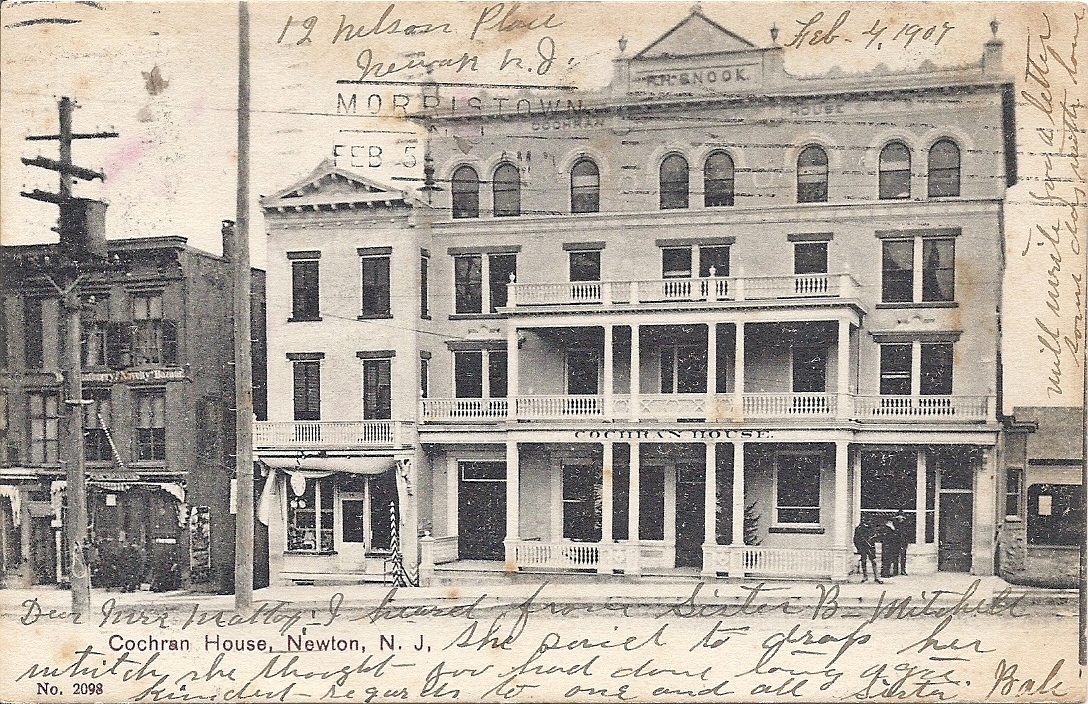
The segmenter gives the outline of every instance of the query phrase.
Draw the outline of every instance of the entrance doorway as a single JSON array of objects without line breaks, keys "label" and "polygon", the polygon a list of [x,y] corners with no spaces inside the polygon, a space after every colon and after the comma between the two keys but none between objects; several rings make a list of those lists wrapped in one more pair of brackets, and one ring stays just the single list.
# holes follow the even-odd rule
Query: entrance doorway
[{"label": "entrance doorway", "polygon": [[693,464],[677,464],[676,469],[675,562],[675,567],[701,567],[705,509],[705,472],[703,467]]},{"label": "entrance doorway", "polygon": [[973,517],[972,494],[968,491],[942,491],[940,495],[939,528],[938,571],[969,572],[971,568],[972,534]]},{"label": "entrance doorway", "polygon": [[458,507],[458,517],[459,559],[494,560],[503,560],[505,556],[503,541],[505,533],[506,493],[506,464],[501,461],[465,461],[458,463],[459,476]]},{"label": "entrance doorway", "polygon": [[600,542],[602,534],[601,470],[597,465],[586,462],[563,462],[562,469],[563,537],[571,540],[583,542]]}]

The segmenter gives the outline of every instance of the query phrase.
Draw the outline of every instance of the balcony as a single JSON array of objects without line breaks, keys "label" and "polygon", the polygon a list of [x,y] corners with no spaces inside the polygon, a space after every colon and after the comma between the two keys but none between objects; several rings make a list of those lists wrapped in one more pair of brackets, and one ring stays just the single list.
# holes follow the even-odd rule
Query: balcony
[{"label": "balcony", "polygon": [[632,396],[615,394],[609,399],[599,395],[578,395],[520,396],[513,399],[513,414],[510,399],[425,399],[421,401],[421,422],[426,423],[493,423],[505,420],[589,420],[604,419],[672,421],[695,418],[728,421],[823,419],[869,423],[938,422],[983,422],[995,419],[994,397],[985,396],[862,396],[832,393],[747,393],[739,396],[734,394],[644,394],[637,397],[637,412],[632,412]]},{"label": "balcony", "polygon": [[793,301],[812,298],[858,298],[859,284],[848,274],[804,274],[799,276],[684,278],[632,281],[603,281],[544,283],[513,283],[508,286],[508,307],[514,309],[538,306],[576,306],[591,305],[603,307],[677,303],[703,303],[710,304],[774,300]]},{"label": "balcony", "polygon": [[367,421],[259,421],[255,423],[253,440],[255,449],[328,449],[332,448],[359,449],[395,447],[414,443],[413,423],[388,420],[371,420]]}]

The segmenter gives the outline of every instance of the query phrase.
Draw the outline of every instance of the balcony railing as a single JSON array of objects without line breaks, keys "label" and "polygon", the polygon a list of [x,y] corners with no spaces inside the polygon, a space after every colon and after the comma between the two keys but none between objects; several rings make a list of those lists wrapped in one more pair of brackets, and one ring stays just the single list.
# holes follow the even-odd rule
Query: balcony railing
[{"label": "balcony railing", "polygon": [[737,396],[733,394],[644,394],[639,396],[637,413],[632,413],[630,395],[615,395],[608,399],[599,395],[547,395],[519,396],[513,400],[514,414],[510,413],[511,399],[423,399],[420,411],[422,422],[494,422],[506,419],[529,420],[629,419],[665,421],[694,418],[729,421],[776,419],[833,419],[866,422],[977,422],[995,419],[994,397],[985,396],[861,396],[833,393],[747,393],[740,397],[743,411],[738,413]]},{"label": "balcony railing", "polygon": [[547,305],[576,305],[589,304],[601,306],[677,302],[724,302],[822,297],[843,298],[855,297],[859,284],[848,274],[800,274],[791,276],[683,278],[631,281],[540,283],[513,283],[508,285],[508,306],[512,308]]},{"label": "balcony railing", "polygon": [[413,440],[409,433],[410,423],[387,420],[367,421],[257,421],[254,427],[254,447],[258,449],[284,448],[295,449],[341,447],[350,448],[389,447],[410,444]]}]

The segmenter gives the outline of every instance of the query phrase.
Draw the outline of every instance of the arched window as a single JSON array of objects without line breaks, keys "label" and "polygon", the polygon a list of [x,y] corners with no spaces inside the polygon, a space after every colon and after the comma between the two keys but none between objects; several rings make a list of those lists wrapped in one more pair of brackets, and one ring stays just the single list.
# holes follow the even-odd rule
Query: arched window
[{"label": "arched window", "polygon": [[930,149],[928,167],[928,197],[960,196],[960,151],[956,144],[948,138],[937,141]]},{"label": "arched window", "polygon": [[662,161],[659,170],[659,177],[660,209],[680,209],[688,207],[689,191],[688,163],[684,157],[678,154],[671,154]]},{"label": "arched window", "polygon": [[707,159],[704,165],[704,207],[734,206],[734,162],[726,152],[714,152]]},{"label": "arched window", "polygon": [[889,142],[881,151],[879,157],[879,199],[910,199],[911,161],[909,149],[902,142]]},{"label": "arched window", "polygon": [[520,216],[520,175],[517,167],[509,163],[503,163],[496,168],[493,175],[493,198],[494,216],[498,217],[507,216]]},{"label": "arched window", "polygon": [[797,165],[797,199],[798,203],[819,202],[826,202],[828,198],[828,162],[826,153],[821,147],[813,145],[805,148],[799,155]]},{"label": "arched window", "polygon": [[599,212],[600,180],[598,166],[590,158],[581,158],[571,168],[571,213],[586,213]]},{"label": "arched window", "polygon": [[451,184],[452,198],[452,218],[479,218],[479,180],[477,172],[470,166],[464,165],[459,167],[454,171]]}]

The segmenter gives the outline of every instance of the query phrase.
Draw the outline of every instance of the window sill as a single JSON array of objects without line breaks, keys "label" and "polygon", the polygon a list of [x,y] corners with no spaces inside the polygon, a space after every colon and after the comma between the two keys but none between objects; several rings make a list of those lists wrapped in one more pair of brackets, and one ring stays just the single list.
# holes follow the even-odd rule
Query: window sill
[{"label": "window sill", "polygon": [[130,462],[128,466],[134,469],[142,469],[146,470],[157,469],[163,469],[166,465],[166,459],[161,460],[138,460]]},{"label": "window sill", "polygon": [[1005,523],[1023,523],[1023,519],[1019,516],[1009,515],[1004,518]]},{"label": "window sill", "polygon": [[392,319],[393,315],[390,313],[376,313],[372,314],[362,314],[357,316],[357,320],[385,319]]},{"label": "window sill", "polygon": [[310,322],[318,322],[322,321],[322,317],[318,316],[319,317],[297,318],[291,317],[287,319],[287,323]]},{"label": "window sill", "polygon": [[338,554],[337,551],[297,550],[287,550],[282,554],[286,555],[321,556],[334,556]]},{"label": "window sill", "polygon": [[769,534],[804,534],[821,535],[826,533],[826,529],[821,526],[799,524],[797,525],[773,525],[768,528]]},{"label": "window sill", "polygon": [[930,302],[887,302],[877,303],[875,307],[878,309],[890,309],[901,308],[910,309],[933,308],[954,308],[958,307],[958,303],[954,301],[932,301]]},{"label": "window sill", "polygon": [[507,316],[497,313],[457,313],[449,315],[449,320],[470,320],[493,319],[503,319]]},{"label": "window sill", "polygon": [[420,314],[420,319],[424,320],[428,320],[428,321],[432,319],[431,315],[427,314]]}]

